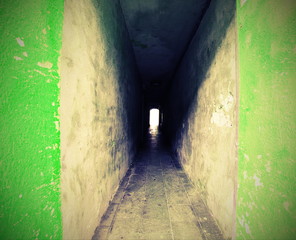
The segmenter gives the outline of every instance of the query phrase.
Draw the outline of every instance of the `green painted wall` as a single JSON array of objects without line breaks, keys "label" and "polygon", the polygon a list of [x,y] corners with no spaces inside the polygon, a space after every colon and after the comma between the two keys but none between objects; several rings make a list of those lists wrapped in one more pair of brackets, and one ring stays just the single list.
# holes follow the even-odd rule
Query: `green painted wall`
[{"label": "green painted wall", "polygon": [[12,1],[6,0],[1,0],[0,7],[1,34],[0,39],[1,64],[0,101],[0,133],[1,137],[0,144],[1,173],[0,220],[0,239],[60,239],[62,235],[60,201],[60,169],[59,130],[58,126],[59,88],[58,58],[60,54],[63,13],[63,0],[52,1],[42,0],[16,0]]},{"label": "green painted wall", "polygon": [[237,2],[240,79],[239,140],[238,183],[237,212],[237,239],[295,239],[296,233],[296,170],[295,166],[296,154],[296,85],[295,81],[296,45],[296,2],[292,0],[263,0],[257,1],[251,0]]}]

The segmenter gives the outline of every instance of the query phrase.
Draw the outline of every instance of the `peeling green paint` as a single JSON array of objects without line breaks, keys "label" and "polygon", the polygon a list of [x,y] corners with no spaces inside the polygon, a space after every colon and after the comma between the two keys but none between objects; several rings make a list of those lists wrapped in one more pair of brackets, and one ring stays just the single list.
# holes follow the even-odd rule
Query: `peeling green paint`
[{"label": "peeling green paint", "polygon": [[60,54],[63,11],[63,0],[53,1],[44,0],[10,1],[1,1],[0,12],[0,19],[2,24],[0,48],[1,56],[0,109],[1,114],[0,123],[0,130],[1,140],[0,144],[1,174],[0,239],[60,239],[62,235],[60,201],[60,164],[58,107],[59,87],[58,58]]},{"label": "peeling green paint", "polygon": [[238,30],[240,79],[239,151],[238,174],[237,221],[237,239],[295,239],[296,233],[296,180],[295,176],[296,144],[295,140],[296,132],[296,88],[295,79],[296,75],[295,66],[296,6],[295,1],[286,0],[282,1],[272,0],[250,1],[237,1]]}]

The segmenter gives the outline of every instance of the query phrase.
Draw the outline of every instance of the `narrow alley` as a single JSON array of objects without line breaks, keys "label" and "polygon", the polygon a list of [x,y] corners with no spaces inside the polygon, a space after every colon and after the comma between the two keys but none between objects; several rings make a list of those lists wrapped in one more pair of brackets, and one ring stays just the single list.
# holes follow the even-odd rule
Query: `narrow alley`
[{"label": "narrow alley", "polygon": [[169,240],[222,240],[223,237],[208,209],[205,205],[196,189],[193,186],[179,164],[162,142],[161,135],[157,127],[150,127],[147,136],[147,141],[144,148],[138,155],[135,161],[123,179],[117,192],[109,206],[98,227],[92,240],[117,240],[121,239],[134,240],[158,240],[162,239]]},{"label": "narrow alley", "polygon": [[[0,0],[0,56],[0,239],[11,240],[145,240],[294,240],[296,235],[296,47],[296,0],[40,0]],[[152,121],[152,112],[157,113],[157,121]]]}]

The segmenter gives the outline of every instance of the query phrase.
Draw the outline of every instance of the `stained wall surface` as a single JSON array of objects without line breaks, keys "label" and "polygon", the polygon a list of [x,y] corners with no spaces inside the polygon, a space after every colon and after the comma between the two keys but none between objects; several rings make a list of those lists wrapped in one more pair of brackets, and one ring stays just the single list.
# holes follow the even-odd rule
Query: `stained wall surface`
[{"label": "stained wall surface", "polygon": [[240,77],[239,138],[238,182],[237,217],[237,239],[295,239],[296,233],[296,161],[296,143],[295,139],[296,133],[296,72],[295,68],[296,58],[295,50],[296,42],[296,1],[261,0],[263,1],[237,1],[239,44]]},{"label": "stained wall surface", "polygon": [[177,152],[181,164],[190,178],[202,195],[204,200],[212,212],[226,238],[232,237],[235,209],[236,179],[236,160],[237,152],[236,148],[237,130],[237,98],[236,43],[235,1],[231,0],[225,1],[217,1],[213,0],[210,5],[192,41],[173,82],[167,105],[169,109],[167,117],[168,126],[165,131],[174,139],[173,146]]},{"label": "stained wall surface", "polygon": [[62,230],[60,192],[60,163],[58,111],[59,103],[59,91],[58,84],[60,80],[58,72],[58,59],[61,46],[61,40],[63,13],[63,1],[31,0],[23,1],[19,0],[11,1],[3,0],[0,5],[1,34],[0,39],[1,65],[0,80],[0,155],[1,163],[0,172],[1,176],[0,193],[0,239],[62,239]]},{"label": "stained wall surface", "polygon": [[60,110],[61,120],[62,190],[63,239],[91,239],[102,215],[105,211],[122,178],[125,174],[136,152],[140,121],[139,107],[141,104],[138,93],[139,88],[138,77],[135,67],[134,57],[120,6],[118,1],[66,0],[65,5],[62,54],[61,61],[61,106]]}]

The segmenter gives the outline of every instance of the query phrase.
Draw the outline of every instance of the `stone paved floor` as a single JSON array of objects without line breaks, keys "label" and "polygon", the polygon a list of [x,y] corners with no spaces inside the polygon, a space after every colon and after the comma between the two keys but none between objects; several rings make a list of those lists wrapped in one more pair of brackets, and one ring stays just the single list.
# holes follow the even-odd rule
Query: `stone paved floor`
[{"label": "stone paved floor", "polygon": [[123,180],[114,198],[96,230],[92,240],[104,240],[137,239],[156,240],[160,239],[187,240],[210,240],[223,239],[220,231],[205,205],[179,165],[166,150],[161,147],[159,136],[157,130],[150,130],[149,139],[146,149],[141,152]]}]

